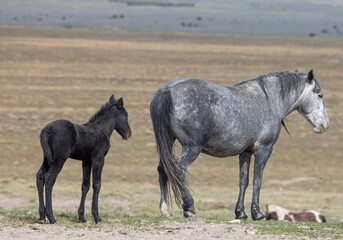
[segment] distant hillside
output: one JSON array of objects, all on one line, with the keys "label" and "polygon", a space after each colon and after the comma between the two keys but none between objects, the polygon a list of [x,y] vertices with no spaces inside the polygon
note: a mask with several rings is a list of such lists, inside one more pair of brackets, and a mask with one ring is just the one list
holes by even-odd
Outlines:
[{"label": "distant hillside", "polygon": [[69,28],[94,28],[179,32],[192,32],[258,35],[302,36],[339,38],[343,37],[343,0],[309,0],[305,1],[285,0],[276,1],[268,0],[262,0],[257,2],[253,0],[240,1],[236,0],[189,0],[185,1],[177,0],[63,0],[56,1],[36,0],[25,1],[18,0],[2,0],[0,11],[0,25],[35,26],[47,26]]}]

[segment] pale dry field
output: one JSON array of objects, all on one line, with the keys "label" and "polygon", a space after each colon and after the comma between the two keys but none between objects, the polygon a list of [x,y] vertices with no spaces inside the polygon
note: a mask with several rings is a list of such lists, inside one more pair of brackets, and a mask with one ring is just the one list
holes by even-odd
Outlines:
[{"label": "pale dry field", "polygon": [[[343,40],[337,39],[232,36],[196,34],[179,34],[89,30],[0,27],[0,210],[20,209],[37,211],[37,201],[35,185],[35,175],[42,161],[42,153],[38,138],[41,128],[51,121],[64,118],[80,124],[86,122],[113,93],[118,97],[123,97],[133,134],[129,141],[124,141],[114,132],[103,172],[103,185],[100,195],[100,214],[158,215],[159,192],[156,169],[158,161],[149,113],[149,106],[152,95],[161,85],[176,78],[193,77],[212,81],[224,85],[231,85],[260,74],[276,71],[295,71],[307,72],[312,68],[322,88],[331,124],[329,131],[320,135],[313,134],[311,125],[296,112],[285,119],[293,139],[283,130],[265,169],[261,194],[261,208],[266,204],[277,204],[293,210],[314,209],[322,212],[330,222],[338,222],[343,216],[343,164],[342,157],[343,121],[343,71]],[[218,217],[232,220],[238,192],[238,158],[219,159],[201,155],[190,168],[188,178],[194,195],[197,213],[202,217]],[[54,206],[56,211],[77,211],[79,201],[82,173],[80,161],[68,160],[58,178],[54,190]],[[246,207],[249,214],[251,193],[251,185],[246,197]],[[91,190],[86,208],[90,213]],[[174,207],[174,214],[179,217],[182,211]]]}]

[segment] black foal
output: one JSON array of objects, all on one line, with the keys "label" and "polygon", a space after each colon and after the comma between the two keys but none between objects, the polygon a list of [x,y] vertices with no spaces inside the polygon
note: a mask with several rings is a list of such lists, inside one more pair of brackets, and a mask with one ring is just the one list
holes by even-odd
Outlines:
[{"label": "black foal", "polygon": [[[91,169],[93,176],[93,191],[92,214],[96,223],[101,221],[98,212],[98,197],[101,186],[101,175],[105,157],[110,147],[110,136],[115,129],[126,141],[131,135],[131,130],[128,121],[128,114],[124,107],[122,98],[116,101],[113,94],[108,101],[87,123],[80,125],[72,123],[67,120],[58,120],[50,123],[42,129],[40,136],[40,140],[44,155],[44,160],[42,165],[36,175],[39,200],[39,210],[40,220],[45,221],[45,216],[49,219],[50,223],[55,223],[56,221],[53,215],[52,204],[52,189],[57,176],[61,170],[66,160],[70,158],[81,160],[83,169],[82,195],[80,205],[78,212],[80,222],[85,222],[84,211],[85,198],[90,187],[90,181]],[[45,207],[43,194],[45,184]]]}]

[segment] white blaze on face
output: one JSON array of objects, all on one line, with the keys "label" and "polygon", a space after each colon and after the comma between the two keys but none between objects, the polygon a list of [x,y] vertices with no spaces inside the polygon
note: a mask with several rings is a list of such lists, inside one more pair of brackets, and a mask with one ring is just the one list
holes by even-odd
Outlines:
[{"label": "white blaze on face", "polygon": [[321,133],[326,130],[329,126],[329,120],[327,112],[325,107],[322,93],[315,92],[314,89],[316,86],[315,80],[313,80],[309,83],[306,83],[305,88],[298,101],[300,105],[299,106],[298,110],[313,126],[313,131],[317,133]]}]

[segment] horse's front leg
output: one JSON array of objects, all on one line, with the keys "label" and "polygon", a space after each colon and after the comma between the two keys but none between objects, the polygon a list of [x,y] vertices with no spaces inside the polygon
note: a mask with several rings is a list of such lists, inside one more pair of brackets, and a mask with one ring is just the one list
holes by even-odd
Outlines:
[{"label": "horse's front leg", "polygon": [[272,153],[273,145],[270,145],[266,146],[260,146],[258,150],[255,153],[254,172],[253,187],[253,191],[251,209],[251,213],[253,220],[261,220],[265,218],[265,216],[261,213],[259,205],[260,188],[261,188],[263,172],[265,166],[267,161]]},{"label": "horse's front leg", "polygon": [[189,166],[190,166],[193,161],[197,158],[203,148],[200,146],[182,146],[182,150],[177,162],[182,170],[182,175],[183,183],[185,191],[181,191],[181,192],[183,203],[182,207],[184,212],[184,217],[195,217],[195,213],[194,202],[193,198],[190,193],[186,180],[185,175]]},{"label": "horse's front leg", "polygon": [[101,186],[101,176],[104,163],[104,157],[99,157],[101,158],[98,158],[94,161],[92,161],[93,184],[93,192],[92,209],[92,213],[95,223],[101,222],[101,218],[99,217],[98,208],[98,198]]},{"label": "horse's front leg", "polygon": [[83,161],[82,163],[83,171],[83,175],[82,188],[81,186],[82,193],[80,205],[78,211],[79,218],[79,222],[86,222],[84,215],[84,209],[86,196],[89,190],[90,186],[90,180],[91,168],[91,164],[92,163]]},{"label": "horse's front leg", "polygon": [[244,201],[245,193],[249,183],[249,168],[251,160],[252,153],[248,152],[243,152],[243,153],[239,155],[240,174],[240,178],[239,187],[240,188],[238,200],[236,205],[235,210],[236,219],[246,219],[248,218],[245,212],[244,211]]}]

